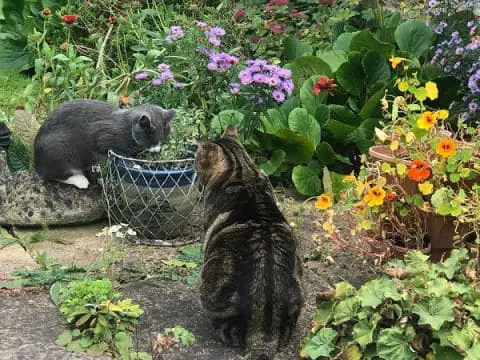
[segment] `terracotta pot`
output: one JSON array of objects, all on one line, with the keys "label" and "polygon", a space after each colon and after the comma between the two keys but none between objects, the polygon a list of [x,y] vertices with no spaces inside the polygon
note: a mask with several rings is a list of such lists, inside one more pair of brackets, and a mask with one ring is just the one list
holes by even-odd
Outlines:
[{"label": "terracotta pot", "polygon": [[[402,163],[407,166],[410,166],[410,161],[399,159],[402,155],[405,155],[404,150],[400,150],[395,152],[392,151],[389,146],[381,145],[377,146],[373,146],[369,148],[369,153],[372,158],[386,162],[392,164],[398,162]],[[398,182],[399,185],[404,192],[409,195],[413,195],[418,192],[417,183],[407,177],[398,180],[392,176],[388,175],[386,176],[387,184],[394,184]]]},{"label": "terracotta pot", "polygon": [[419,250],[424,254],[430,254],[431,250],[431,243],[429,243],[427,247],[419,249],[410,248],[401,246],[395,245],[390,241],[382,238],[378,236],[376,236],[368,242],[374,252],[383,252],[387,250],[392,253],[393,257],[403,257],[403,255],[409,251],[415,250]]}]

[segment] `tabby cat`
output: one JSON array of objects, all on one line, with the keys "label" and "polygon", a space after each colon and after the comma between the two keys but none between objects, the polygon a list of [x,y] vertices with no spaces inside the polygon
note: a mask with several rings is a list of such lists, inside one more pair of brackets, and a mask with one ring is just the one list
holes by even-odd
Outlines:
[{"label": "tabby cat", "polygon": [[200,299],[203,307],[222,341],[228,345],[245,347],[250,359],[257,360],[273,359],[279,346],[287,344],[295,327],[303,304],[303,295],[301,283],[302,267],[298,254],[297,242],[289,225],[277,206],[272,187],[267,177],[258,170],[240,142],[236,129],[229,125],[221,138],[213,142],[199,140],[196,158],[196,168],[199,180],[205,190],[205,216],[204,263],[201,274]]}]

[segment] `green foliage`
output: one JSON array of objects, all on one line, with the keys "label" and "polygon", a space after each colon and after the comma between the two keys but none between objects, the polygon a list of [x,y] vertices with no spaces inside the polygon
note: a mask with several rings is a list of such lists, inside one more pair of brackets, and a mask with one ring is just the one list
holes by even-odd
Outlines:
[{"label": "green foliage", "polygon": [[130,299],[120,300],[121,293],[115,292],[109,279],[101,279],[97,280],[87,279],[82,281],[74,281],[61,289],[59,294],[60,310],[64,318],[72,328],[61,333],[57,339],[57,345],[67,347],[68,351],[79,352],[86,352],[91,355],[100,355],[107,351],[113,351],[121,359],[129,360],[132,347],[131,333],[143,312],[139,305],[132,304]]},{"label": "green foliage", "polygon": [[198,283],[200,279],[200,266],[203,261],[203,255],[200,247],[187,247],[182,249],[180,254],[174,259],[170,260],[162,260],[160,267],[154,272],[159,274],[160,278],[175,281],[182,281],[190,285],[194,285]]},{"label": "green foliage", "polygon": [[398,359],[413,360],[419,358],[451,359],[470,358],[478,349],[480,341],[477,335],[480,330],[480,287],[476,279],[475,266],[474,262],[469,260],[467,249],[453,249],[450,257],[439,263],[431,264],[427,256],[418,251],[406,253],[404,261],[396,260],[387,265],[385,272],[396,278],[383,275],[366,283],[356,291],[349,283],[339,283],[325,301],[321,302],[314,316],[312,329],[302,342],[301,355],[311,359],[328,358],[336,358],[342,352],[351,351],[350,346],[356,346],[357,359]]},{"label": "green foliage", "polygon": [[9,169],[13,172],[19,171],[23,171],[31,169],[33,165],[33,158],[29,151],[17,135],[14,132],[11,137],[11,143],[7,150],[7,162]]},{"label": "green foliage", "polygon": [[20,95],[24,90],[26,86],[30,83],[30,79],[22,75],[12,72],[0,71],[0,121],[7,120],[14,115],[14,112],[16,105],[20,105],[19,100]]},{"label": "green foliage", "polygon": [[169,335],[173,335],[174,339],[178,341],[183,345],[185,346],[189,346],[193,344],[195,342],[195,338],[194,334],[187,329],[182,327],[178,325],[177,325],[173,328],[167,328],[164,330],[164,334]]}]

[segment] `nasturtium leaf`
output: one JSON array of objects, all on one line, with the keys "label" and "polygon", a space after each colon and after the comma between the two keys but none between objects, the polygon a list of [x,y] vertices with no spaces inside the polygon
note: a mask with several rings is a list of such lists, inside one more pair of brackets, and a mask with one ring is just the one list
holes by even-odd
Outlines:
[{"label": "nasturtium leaf", "polygon": [[337,335],[337,333],[334,329],[330,328],[321,328],[315,335],[314,337],[310,339],[306,345],[302,350],[302,356],[304,357],[308,356],[313,360],[317,359],[321,357],[329,357],[332,352],[334,348],[333,342]]},{"label": "nasturtium leaf", "polygon": [[398,327],[384,329],[379,332],[377,343],[377,355],[386,360],[412,360],[416,359],[416,353],[412,348],[410,344],[413,340],[415,336],[415,331],[410,325],[405,329]]},{"label": "nasturtium leaf", "polygon": [[412,312],[419,315],[419,325],[429,325],[434,330],[439,330],[445,322],[450,322],[454,320],[454,309],[455,305],[452,301],[445,297],[439,298],[435,297],[421,302],[416,303],[413,307]]}]

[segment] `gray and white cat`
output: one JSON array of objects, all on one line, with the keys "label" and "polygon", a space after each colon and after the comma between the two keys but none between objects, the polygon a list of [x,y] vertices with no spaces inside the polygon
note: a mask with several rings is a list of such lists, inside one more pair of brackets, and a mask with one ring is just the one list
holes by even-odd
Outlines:
[{"label": "gray and white cat", "polygon": [[151,105],[142,105],[131,108],[121,109],[109,103],[92,100],[74,100],[63,104],[51,112],[41,127],[35,139],[34,146],[34,157],[35,169],[40,176],[47,181],[54,180],[75,186],[80,189],[88,188],[89,182],[85,174],[89,172],[92,166],[97,164],[99,156],[106,155],[109,149],[123,156],[134,156],[145,150],[158,151],[160,145],[167,140],[170,132],[170,122],[175,114],[175,110],[166,110],[159,106]]}]

